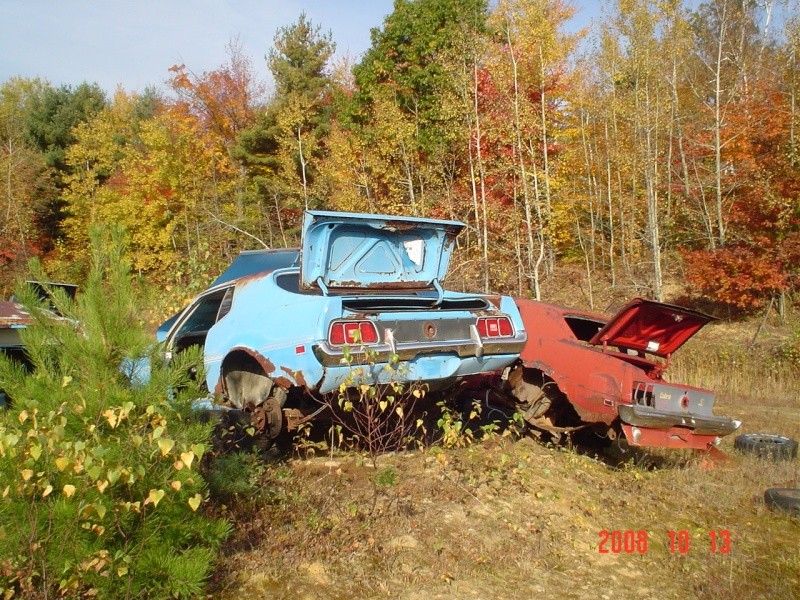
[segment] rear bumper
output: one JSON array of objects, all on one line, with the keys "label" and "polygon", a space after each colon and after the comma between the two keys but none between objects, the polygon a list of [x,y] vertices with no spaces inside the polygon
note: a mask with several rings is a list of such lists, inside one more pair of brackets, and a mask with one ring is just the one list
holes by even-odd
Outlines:
[{"label": "rear bumper", "polygon": [[622,429],[626,439],[631,446],[658,448],[701,450],[707,450],[716,446],[721,436],[696,434],[691,430],[681,427],[674,427],[667,429],[657,429],[641,428],[622,423]]},{"label": "rear bumper", "polygon": [[741,422],[730,418],[711,415],[700,415],[688,413],[675,413],[658,411],[650,407],[638,405],[621,405],[617,408],[623,424],[642,429],[669,430],[675,428],[680,428],[694,435],[718,437],[727,435],[739,428]]},{"label": "rear bumper", "polygon": [[366,346],[345,348],[331,345],[325,342],[314,346],[314,355],[324,367],[339,367],[346,363],[359,364],[363,358],[368,358],[369,362],[392,362],[393,354],[401,362],[414,360],[419,357],[454,356],[461,358],[490,358],[500,355],[518,355],[525,346],[527,336],[523,332],[514,337],[491,340],[476,339],[404,343],[397,342],[392,344],[384,343]]}]

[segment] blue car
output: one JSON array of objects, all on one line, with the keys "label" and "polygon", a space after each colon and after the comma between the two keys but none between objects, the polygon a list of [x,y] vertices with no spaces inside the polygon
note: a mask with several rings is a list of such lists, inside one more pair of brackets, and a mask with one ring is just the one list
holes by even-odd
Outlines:
[{"label": "blue car", "polygon": [[224,405],[248,412],[257,429],[273,438],[318,408],[319,400],[352,384],[353,365],[370,365],[372,384],[423,382],[431,390],[446,390],[471,377],[498,372],[517,360],[527,338],[518,309],[511,297],[460,293],[444,290],[442,286],[456,237],[466,225],[456,221],[333,212],[307,211],[304,216],[301,249],[245,251],[208,289],[160,327],[158,337],[164,343],[168,357],[192,345],[203,346],[207,389]]}]

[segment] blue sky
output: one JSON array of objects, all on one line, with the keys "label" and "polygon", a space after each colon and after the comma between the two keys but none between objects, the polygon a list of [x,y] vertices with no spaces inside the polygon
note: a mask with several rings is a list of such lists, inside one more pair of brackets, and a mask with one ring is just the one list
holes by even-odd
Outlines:
[{"label": "blue sky", "polygon": [[[268,51],[278,28],[294,24],[302,11],[325,31],[330,30],[339,56],[348,55],[355,60],[370,46],[370,28],[382,26],[385,17],[392,12],[393,0],[0,0],[0,84],[13,76],[40,77],[55,85],[95,82],[111,94],[119,84],[128,91],[139,91],[150,85],[161,87],[169,77],[168,68],[175,64],[184,64],[195,73],[213,70],[226,62],[226,47],[231,39],[238,37],[245,55],[251,59],[257,74],[266,81],[269,76],[264,56]],[[587,24],[600,0],[573,1],[580,8],[576,23]]]}]

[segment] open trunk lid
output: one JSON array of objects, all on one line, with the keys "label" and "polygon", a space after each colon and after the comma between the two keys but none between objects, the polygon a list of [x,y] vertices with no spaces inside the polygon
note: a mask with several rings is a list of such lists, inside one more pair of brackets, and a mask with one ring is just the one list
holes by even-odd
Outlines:
[{"label": "open trunk lid", "polygon": [[319,288],[325,293],[329,290],[345,291],[372,290],[378,291],[397,290],[441,290],[440,283],[447,272],[455,238],[466,227],[462,222],[407,217],[315,211],[307,211],[304,216],[300,282],[301,289]]},{"label": "open trunk lid", "polygon": [[668,357],[705,325],[716,318],[709,315],[683,307],[638,298],[631,301],[615,314],[594,336],[589,343],[596,345],[608,345],[651,354],[661,357]]}]

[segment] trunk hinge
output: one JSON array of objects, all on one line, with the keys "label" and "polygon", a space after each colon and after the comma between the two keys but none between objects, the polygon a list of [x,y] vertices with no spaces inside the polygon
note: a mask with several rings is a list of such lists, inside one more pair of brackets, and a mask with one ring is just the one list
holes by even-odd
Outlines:
[{"label": "trunk hinge", "polygon": [[437,277],[432,280],[432,284],[437,292],[438,296],[436,300],[432,306],[438,306],[443,302],[444,291],[439,282]]},{"label": "trunk hinge", "polygon": [[316,282],[320,289],[324,297],[329,295],[328,287],[325,284],[323,279],[320,275],[316,280]]}]

